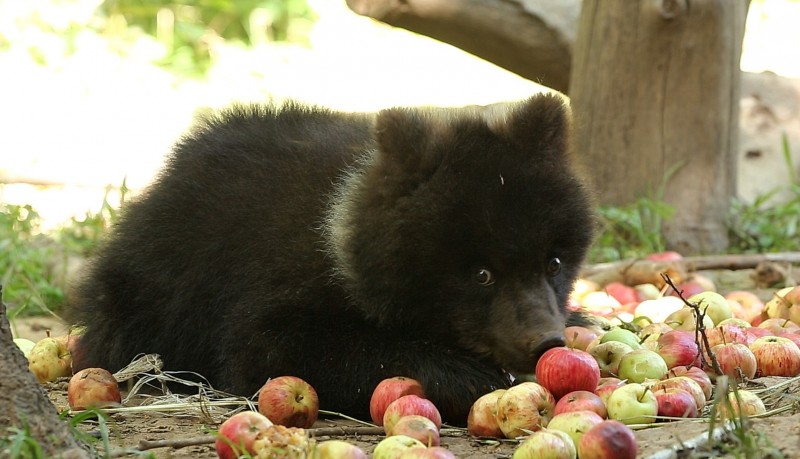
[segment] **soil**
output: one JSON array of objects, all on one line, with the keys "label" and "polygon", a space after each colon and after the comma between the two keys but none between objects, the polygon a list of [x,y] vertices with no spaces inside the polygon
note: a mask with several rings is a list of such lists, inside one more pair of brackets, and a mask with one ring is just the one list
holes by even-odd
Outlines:
[{"label": "soil", "polygon": [[[147,449],[159,458],[217,458],[213,445],[209,441],[209,429],[215,429],[226,416],[217,411],[186,408],[172,412],[128,412],[111,414],[107,422],[111,443],[114,448],[135,450],[142,446],[141,442],[164,441],[174,443],[179,441],[201,443],[182,447],[170,446]],[[680,445],[704,445],[709,427],[708,423],[695,420],[663,423],[635,432],[639,444],[638,458],[693,457],[672,452],[680,450]],[[795,410],[758,419],[752,419],[752,429],[766,438],[768,442],[786,458],[800,458],[800,414],[797,409],[800,379],[795,379],[785,391],[792,394],[781,401],[781,405],[794,403]],[[460,458],[511,458],[517,442],[510,440],[478,439],[470,436],[460,429],[444,429],[441,443]],[[55,336],[65,329],[58,321],[41,317],[15,320],[15,335],[35,340],[44,336],[49,328]],[[317,436],[318,442],[331,438],[344,439],[358,445],[369,454],[383,435],[346,434]],[[63,379],[45,386],[49,396],[59,412],[67,410],[66,390],[67,380]],[[313,428],[359,426],[353,421],[334,417],[319,419]],[[84,421],[79,427],[88,432],[99,432],[97,423]],[[770,387],[782,381],[782,378],[766,378],[754,382]],[[767,447],[762,447],[758,457],[781,457],[766,455]],[[721,454],[713,457],[736,457],[738,456]],[[695,457],[710,457],[699,453]]]}]

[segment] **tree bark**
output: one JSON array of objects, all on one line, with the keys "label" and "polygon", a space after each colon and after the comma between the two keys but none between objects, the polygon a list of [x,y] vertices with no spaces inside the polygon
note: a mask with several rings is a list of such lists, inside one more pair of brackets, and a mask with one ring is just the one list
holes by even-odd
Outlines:
[{"label": "tree bark", "polygon": [[357,13],[399,27],[434,38],[462,49],[533,81],[565,93],[569,86],[572,46],[575,39],[575,27],[581,6],[579,0],[347,0],[348,6]]},{"label": "tree bark", "polygon": [[[584,0],[574,53],[570,94],[575,115],[576,149],[588,164],[601,204],[623,205],[644,194],[659,200],[658,187],[667,178],[662,199],[676,209],[676,215],[664,225],[664,234],[669,248],[688,254],[717,252],[726,249],[728,240],[725,222],[731,198],[735,195],[739,108],[740,58],[748,2],[712,0],[650,0],[628,1]],[[674,175],[667,177],[671,168],[678,168]]]},{"label": "tree bark", "polygon": [[89,458],[88,453],[81,448],[71,433],[67,423],[60,419],[56,410],[31,372],[27,369],[27,360],[19,349],[14,343],[6,311],[6,307],[1,298],[2,291],[0,286],[0,418],[1,436],[5,437],[8,433],[5,429],[12,426],[22,430],[26,425],[30,436],[38,442],[46,457],[75,458]]}]

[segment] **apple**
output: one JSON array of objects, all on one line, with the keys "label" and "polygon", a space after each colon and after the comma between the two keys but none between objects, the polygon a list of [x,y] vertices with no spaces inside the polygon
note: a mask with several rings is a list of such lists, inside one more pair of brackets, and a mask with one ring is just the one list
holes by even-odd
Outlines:
[{"label": "apple", "polygon": [[314,459],[367,459],[368,457],[362,449],[355,445],[343,440],[327,440],[317,444]]},{"label": "apple", "polygon": [[700,385],[693,379],[687,376],[676,376],[652,383],[650,389],[656,391],[671,388],[675,388],[683,390],[692,396],[699,412],[702,410],[708,400]]},{"label": "apple", "polygon": [[706,317],[710,317],[715,325],[724,320],[733,316],[729,305],[726,299],[720,294],[714,291],[706,291],[690,296],[687,301],[692,304],[695,304],[699,307],[700,311],[705,313]]},{"label": "apple", "polygon": [[592,411],[572,411],[555,415],[548,424],[547,429],[561,431],[567,433],[571,438],[574,444],[578,444],[583,434],[595,425],[603,421],[605,419]]},{"label": "apple", "polygon": [[656,397],[650,389],[643,385],[638,383],[628,383],[612,392],[609,397],[607,406],[609,418],[620,421],[626,424],[647,424],[655,422],[655,417],[658,413],[658,405]]},{"label": "apple", "polygon": [[642,349],[640,339],[633,331],[618,327],[614,327],[601,336],[600,344],[612,341],[616,341],[625,343],[633,349]]},{"label": "apple", "polygon": [[265,416],[255,411],[242,411],[232,416],[223,422],[220,427],[216,437],[215,446],[217,454],[220,459],[235,459],[246,453],[253,455],[255,452],[253,448],[253,443],[260,432],[274,424]]},{"label": "apple", "polygon": [[653,322],[644,326],[639,330],[638,335],[642,341],[642,342],[651,336],[655,336],[656,340],[661,335],[665,333],[673,330],[673,328],[662,322]]},{"label": "apple", "polygon": [[370,401],[370,413],[372,421],[375,425],[382,426],[384,413],[390,403],[404,395],[415,395],[425,399],[424,391],[420,383],[416,380],[411,378],[400,376],[383,379],[374,389]]},{"label": "apple", "polygon": [[569,393],[558,399],[554,409],[554,415],[574,411],[592,411],[596,413],[602,418],[607,418],[607,410],[603,401],[596,393],[582,390],[578,390]]},{"label": "apple", "polygon": [[547,426],[554,410],[555,400],[552,394],[540,384],[532,382],[523,382],[506,390],[497,401],[497,415],[498,425],[506,438],[515,438],[527,434],[522,430],[535,431]]},{"label": "apple", "polygon": [[69,381],[67,390],[68,396],[68,404],[72,410],[84,410],[88,408],[101,408],[117,406],[121,403],[121,396],[119,386],[117,381],[109,371],[102,368],[86,368],[74,374]]},{"label": "apple", "polygon": [[613,297],[622,305],[630,303],[637,303],[640,301],[637,299],[636,290],[632,287],[617,281],[613,281],[604,286],[604,290]]},{"label": "apple", "polygon": [[800,330],[800,326],[788,319],[780,318],[768,318],[761,322],[757,327],[769,330],[775,335],[779,333],[786,332],[791,332],[795,331]]},{"label": "apple", "polygon": [[745,329],[745,332],[748,336],[749,343],[748,346],[754,341],[759,338],[769,336],[775,336],[771,330],[765,328],[761,328],[757,327],[752,327]]},{"label": "apple", "polygon": [[[742,307],[740,319],[747,321],[748,323],[761,314],[765,307],[764,302],[753,292],[741,290],[743,291],[731,291],[724,295],[726,299],[738,302]],[[734,317],[737,317],[735,310],[734,313]]]},{"label": "apple", "polygon": [[664,262],[675,261],[679,261],[683,260],[683,256],[679,253],[675,251],[667,250],[666,251],[656,252],[646,255],[644,260],[651,261]]},{"label": "apple", "polygon": [[33,348],[36,343],[28,339],[22,338],[14,338],[13,341],[17,346],[26,358],[29,358],[30,352]]},{"label": "apple", "polygon": [[418,440],[404,435],[397,435],[387,437],[380,441],[375,447],[372,454],[372,459],[399,459],[403,453],[410,449],[420,447],[425,448],[424,444]]},{"label": "apple", "polygon": [[689,393],[682,389],[671,387],[659,389],[653,391],[656,397],[658,405],[658,416],[678,418],[694,418],[698,417],[698,409],[694,397]]},{"label": "apple", "polygon": [[633,287],[636,293],[637,301],[642,302],[646,300],[650,300],[658,298],[662,296],[659,288],[655,285],[651,283],[645,283],[643,284],[638,284]]},{"label": "apple", "polygon": [[565,345],[569,348],[578,349],[586,351],[589,344],[597,338],[598,334],[593,330],[587,327],[581,326],[569,326],[564,329]]},{"label": "apple", "polygon": [[727,321],[737,319],[727,319],[711,329],[706,329],[706,336],[709,346],[713,348],[716,344],[733,343],[739,343],[748,345],[755,339],[745,331],[749,328],[749,324],[747,327],[742,327],[738,325]]},{"label": "apple", "polygon": [[786,338],[775,336],[767,336],[756,339],[749,347],[757,360],[757,376],[784,376],[793,377],[800,374],[800,348],[792,341]]},{"label": "apple", "polygon": [[601,379],[597,388],[594,392],[602,401],[606,407],[606,418],[607,416],[607,407],[608,399],[611,393],[618,388],[626,384],[627,382],[614,377],[606,377]]},{"label": "apple", "polygon": [[496,416],[497,412],[497,401],[506,391],[506,389],[497,389],[478,398],[473,404],[468,415],[467,422],[468,434],[479,437],[486,437],[503,438],[503,433],[498,424]]},{"label": "apple", "polygon": [[746,345],[739,343],[730,343],[726,344],[720,344],[713,346],[711,350],[715,357],[723,374],[740,382],[744,379],[750,379],[754,378],[757,368],[757,364],[755,356],[752,352]]},{"label": "apple", "polygon": [[266,458],[303,458],[312,457],[316,448],[316,440],[310,437],[305,429],[294,427],[289,427],[282,425],[271,425],[258,432],[255,439],[252,443],[252,448],[254,452],[252,455],[245,454],[241,457]]},{"label": "apple", "polygon": [[697,383],[700,387],[704,395],[704,399],[706,400],[710,399],[713,389],[713,385],[708,374],[699,367],[691,366],[693,367],[675,367],[668,372],[668,378],[684,376],[688,377]]},{"label": "apple", "polygon": [[538,360],[535,369],[536,381],[546,388],[555,398],[559,398],[568,393],[577,390],[593,391],[597,386],[600,376],[600,371],[598,363],[592,355],[579,349],[572,349],[565,347],[555,347],[544,352]]},{"label": "apple", "polygon": [[776,336],[779,336],[788,339],[792,341],[800,348],[800,331],[797,331],[793,332],[786,332],[776,333],[775,337]]},{"label": "apple", "polygon": [[[695,332],[697,326],[697,318],[694,309],[687,306],[685,306],[680,309],[670,314],[663,322],[675,329]],[[714,327],[714,321],[707,315],[703,317],[702,323],[705,329],[709,329]]]},{"label": "apple", "polygon": [[546,429],[542,429],[528,436],[515,450],[512,459],[576,459],[576,446],[567,433],[556,430]]},{"label": "apple", "polygon": [[619,341],[611,341],[598,344],[591,348],[590,353],[597,363],[600,371],[600,375],[604,377],[613,376],[617,376],[619,371],[619,367],[622,357],[634,350],[629,345]]},{"label": "apple", "polygon": [[434,422],[425,416],[417,415],[406,415],[399,418],[390,431],[385,432],[388,436],[395,435],[405,435],[419,440],[427,446],[438,446],[440,443],[440,438],[439,429]]},{"label": "apple", "polygon": [[772,298],[765,304],[765,309],[766,315],[770,318],[782,318],[791,320],[796,323],[800,323],[800,308],[796,307],[800,302],[800,286],[784,288],[776,292]]},{"label": "apple", "polygon": [[637,443],[633,432],[628,426],[621,422],[614,420],[606,420],[596,425],[584,434],[578,446],[578,456],[582,459],[636,459],[637,455]]},{"label": "apple", "polygon": [[678,291],[685,299],[696,294],[706,291],[706,286],[701,283],[691,280],[686,281],[676,285],[677,291],[671,288],[668,289],[667,294],[674,297],[679,298]]},{"label": "apple", "polygon": [[405,395],[390,403],[384,414],[383,423],[384,430],[388,434],[393,431],[394,426],[403,416],[412,415],[420,415],[428,418],[434,423],[437,429],[440,429],[442,423],[441,416],[437,408],[430,400],[414,395]]},{"label": "apple", "polygon": [[319,407],[318,395],[313,387],[301,378],[293,376],[282,376],[270,379],[260,389],[258,399],[258,411],[276,424],[289,427],[310,428],[317,419]]},{"label": "apple", "polygon": [[659,379],[666,375],[668,371],[667,365],[664,359],[656,352],[646,349],[636,349],[622,356],[619,366],[619,378],[627,380],[636,383],[640,383],[647,379]]},{"label": "apple", "polygon": [[699,358],[698,346],[695,340],[695,333],[683,330],[672,330],[661,335],[658,339],[658,343],[656,347],[656,351],[662,358],[666,364],[668,369],[681,365],[686,366],[697,362]]},{"label": "apple", "polygon": [[36,377],[40,383],[55,381],[57,378],[71,376],[72,358],[65,341],[50,337],[39,340],[30,351],[28,358],[28,368]]},{"label": "apple", "polygon": [[[738,416],[742,414],[750,416],[766,413],[765,405],[758,395],[750,391],[741,389],[736,392],[732,391],[727,394],[727,399],[730,404],[734,414]],[[726,403],[719,403],[718,408],[719,416],[723,418],[730,418],[731,414],[729,408]]]},{"label": "apple", "polygon": [[457,459],[455,455],[445,447],[437,446],[432,447],[413,447],[404,451],[400,454],[399,459]]},{"label": "apple", "polygon": [[619,301],[604,291],[587,292],[581,299],[580,302],[581,306],[587,311],[596,315],[608,315],[612,314],[622,306]]}]

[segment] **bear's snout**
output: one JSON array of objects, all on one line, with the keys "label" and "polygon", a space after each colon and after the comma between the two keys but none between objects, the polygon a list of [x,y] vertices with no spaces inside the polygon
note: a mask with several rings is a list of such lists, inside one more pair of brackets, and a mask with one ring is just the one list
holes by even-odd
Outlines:
[{"label": "bear's snout", "polygon": [[544,352],[552,348],[557,347],[561,347],[566,345],[565,340],[563,334],[558,334],[547,337],[543,340],[536,343],[531,343],[530,353],[533,361],[536,362],[541,356]]}]

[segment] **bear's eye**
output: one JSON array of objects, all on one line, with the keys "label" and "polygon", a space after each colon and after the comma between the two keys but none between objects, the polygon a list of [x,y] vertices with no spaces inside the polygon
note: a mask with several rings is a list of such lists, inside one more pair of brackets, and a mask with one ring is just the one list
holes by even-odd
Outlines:
[{"label": "bear's eye", "polygon": [[555,257],[550,259],[547,266],[547,275],[551,277],[555,277],[557,275],[561,272],[562,266],[560,259]]},{"label": "bear's eye", "polygon": [[479,269],[475,275],[475,279],[480,285],[484,286],[488,286],[493,284],[495,280],[491,272],[486,269]]}]

